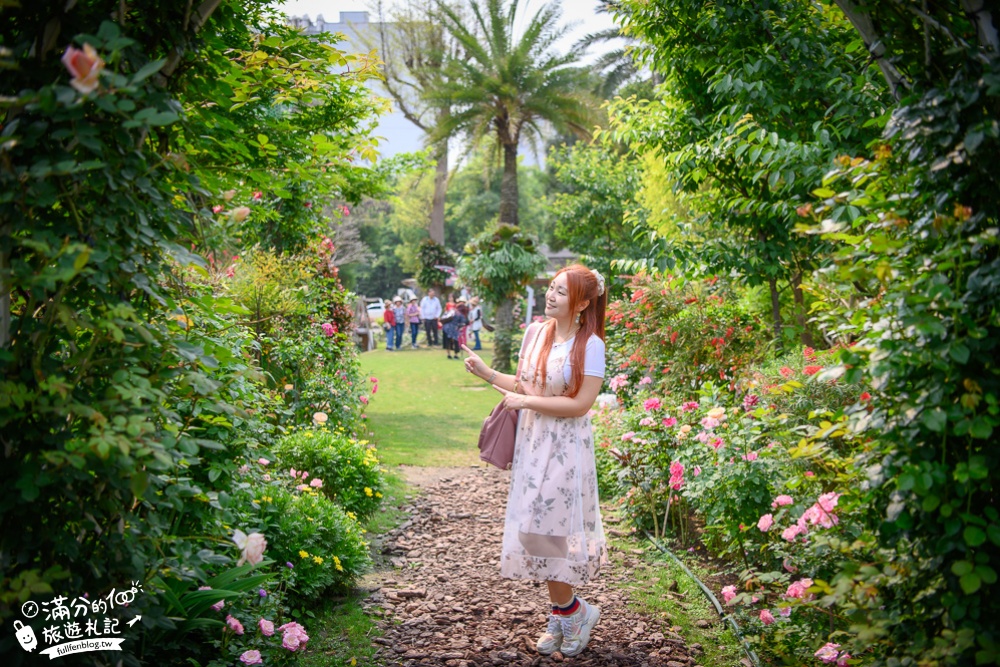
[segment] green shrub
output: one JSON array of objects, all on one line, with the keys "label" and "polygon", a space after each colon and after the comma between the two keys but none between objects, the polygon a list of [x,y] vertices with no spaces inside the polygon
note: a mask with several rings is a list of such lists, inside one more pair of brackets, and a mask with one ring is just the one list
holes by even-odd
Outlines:
[{"label": "green shrub", "polygon": [[376,511],[381,503],[385,480],[375,449],[364,440],[359,440],[347,435],[341,430],[334,431],[326,428],[296,429],[279,441],[273,449],[282,475],[288,474],[290,469],[308,473],[310,479],[320,478],[322,482],[321,491],[345,510],[363,519]]},{"label": "green shrub", "polygon": [[303,599],[312,599],[328,590],[347,591],[371,563],[363,529],[354,514],[348,513],[325,496],[306,484],[293,485],[291,477],[283,477],[262,483],[245,483],[235,497],[235,511],[243,517],[242,525],[252,526],[266,537],[268,543],[267,556],[293,571],[287,584]]}]

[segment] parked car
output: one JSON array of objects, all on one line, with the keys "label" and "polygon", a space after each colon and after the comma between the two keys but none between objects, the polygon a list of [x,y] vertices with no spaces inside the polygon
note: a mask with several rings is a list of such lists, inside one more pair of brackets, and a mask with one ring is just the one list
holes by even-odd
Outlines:
[{"label": "parked car", "polygon": [[369,318],[372,324],[382,325],[384,321],[385,304],[382,298],[376,298],[372,299],[365,299],[368,303],[367,308]]}]

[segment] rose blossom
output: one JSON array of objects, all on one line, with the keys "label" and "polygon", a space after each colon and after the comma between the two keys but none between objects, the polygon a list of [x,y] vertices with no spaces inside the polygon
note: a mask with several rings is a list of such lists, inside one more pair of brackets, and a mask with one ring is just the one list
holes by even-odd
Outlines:
[{"label": "rose blossom", "polygon": [[258,623],[261,633],[265,636],[272,636],[274,633],[274,625],[272,621],[265,619],[261,618]]},{"label": "rose blossom", "polygon": [[735,586],[731,585],[725,587],[721,590],[725,603],[728,604],[736,595]]},{"label": "rose blossom", "polygon": [[812,585],[813,581],[809,578],[803,578],[790,584],[785,594],[785,598],[803,598],[808,588]]},{"label": "rose blossom", "polygon": [[328,421],[328,417],[326,413],[322,412],[316,412],[313,416],[313,422],[318,425],[324,424]]},{"label": "rose blossom", "polygon": [[240,621],[231,615],[227,615],[226,622],[229,628],[233,630],[235,634],[240,635],[244,635],[244,629]]},{"label": "rose blossom", "polygon": [[231,219],[235,222],[241,222],[246,219],[249,215],[251,211],[249,207],[244,206],[236,207],[230,212]]},{"label": "rose blossom", "polygon": [[703,427],[707,429],[713,429],[718,426],[720,422],[716,419],[711,417],[703,417],[700,423]]},{"label": "rose blossom", "polygon": [[794,540],[800,533],[806,532],[805,530],[797,525],[792,525],[784,530],[781,534],[782,538],[790,542]]},{"label": "rose blossom", "polygon": [[650,417],[646,417],[642,419],[639,422],[641,426],[651,426],[656,422]]},{"label": "rose blossom", "polygon": [[644,401],[643,406],[647,412],[661,408],[661,402],[658,398],[654,398],[650,398]]},{"label": "rose blossom", "polygon": [[237,561],[237,566],[241,566],[244,562],[248,562],[253,565],[259,564],[263,558],[263,553],[267,546],[266,538],[260,532],[255,532],[247,535],[237,528],[232,538],[234,542],[242,551],[241,558]]},{"label": "rose blossom", "polygon": [[662,420],[663,426],[668,427],[673,427],[677,422],[676,418],[672,417],[667,417]]},{"label": "rose blossom", "polygon": [[639,380],[638,385],[642,386],[643,385],[647,385],[652,383],[652,380],[650,376],[645,376]]},{"label": "rose blossom", "polygon": [[772,503],[772,508],[776,508],[782,506],[790,505],[794,502],[791,496],[785,495],[778,495]]},{"label": "rose blossom", "polygon": [[784,617],[790,617],[790,616],[792,612],[792,608],[789,606],[785,606],[787,607],[782,607],[780,610],[780,615]]},{"label": "rose blossom", "polygon": [[765,609],[760,612],[759,617],[763,624],[766,626],[773,624],[775,621],[775,619],[770,611]]},{"label": "rose blossom", "polygon": [[685,434],[689,433],[692,429],[691,425],[687,424],[685,424],[680,427],[679,431],[684,434]]},{"label": "rose blossom", "polygon": [[839,653],[840,644],[828,643],[814,653],[814,656],[827,663],[832,663],[836,661]]},{"label": "rose blossom", "polygon": [[837,663],[838,667],[845,667],[848,663],[851,657],[850,653],[844,652],[837,658]]},{"label": "rose blossom", "polygon": [[759,530],[763,532],[767,532],[772,526],[774,522],[772,514],[768,513],[763,515],[759,520],[757,526]]},{"label": "rose blossom", "polygon": [[841,494],[830,492],[820,496],[817,503],[822,510],[829,513],[837,506],[838,499]]},{"label": "rose blossom", "polygon": [[314,479],[310,482],[310,486],[314,488],[321,488],[323,485],[323,480],[319,478],[312,478]]},{"label": "rose blossom", "polygon": [[707,416],[712,419],[718,420],[722,420],[725,414],[725,407],[716,407],[711,409],[707,412]]},{"label": "rose blossom", "polygon": [[247,665],[257,665],[262,664],[262,660],[260,652],[257,650],[247,650],[240,656],[239,660]]},{"label": "rose blossom", "polygon": [[335,334],[335,330],[332,324],[325,322],[321,326],[324,333],[327,337],[331,337]]},{"label": "rose blossom", "polygon": [[752,451],[747,454],[742,456],[743,460],[749,461],[751,462],[757,460],[759,454],[755,451]]},{"label": "rose blossom", "polygon": [[694,410],[698,408],[698,403],[694,401],[690,401],[682,404],[681,408],[680,406],[681,411],[685,412]]},{"label": "rose blossom", "polygon": [[84,44],[83,49],[77,49],[72,46],[68,46],[61,60],[72,76],[70,83],[77,91],[84,94],[92,92],[98,87],[98,76],[103,69],[105,63],[98,55],[94,47],[89,44]]}]

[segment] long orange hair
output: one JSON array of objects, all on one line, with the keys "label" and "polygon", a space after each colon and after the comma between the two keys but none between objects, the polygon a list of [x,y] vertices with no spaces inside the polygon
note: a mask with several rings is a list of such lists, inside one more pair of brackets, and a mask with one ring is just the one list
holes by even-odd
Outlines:
[{"label": "long orange hair", "polygon": [[[588,301],[588,305],[580,314],[580,328],[576,333],[570,354],[571,372],[570,383],[565,394],[572,397],[578,393],[583,382],[586,347],[591,335],[597,334],[604,341],[605,333],[605,312],[607,300],[606,290],[599,295],[600,285],[595,273],[581,264],[573,264],[560,269],[554,276],[566,274],[570,312],[574,313],[581,302]],[[556,323],[554,318],[543,324],[536,339],[540,347],[539,360],[533,380],[537,385],[539,372],[542,380],[541,385],[544,389],[547,373],[547,361],[554,342]]]}]

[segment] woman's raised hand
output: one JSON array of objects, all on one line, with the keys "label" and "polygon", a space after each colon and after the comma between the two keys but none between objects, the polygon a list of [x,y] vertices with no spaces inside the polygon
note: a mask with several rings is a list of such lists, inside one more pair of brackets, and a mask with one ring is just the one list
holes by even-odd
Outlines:
[{"label": "woman's raised hand", "polygon": [[460,346],[468,356],[464,360],[465,367],[467,371],[476,375],[479,377],[484,377],[490,369],[481,358],[465,345]]}]

